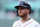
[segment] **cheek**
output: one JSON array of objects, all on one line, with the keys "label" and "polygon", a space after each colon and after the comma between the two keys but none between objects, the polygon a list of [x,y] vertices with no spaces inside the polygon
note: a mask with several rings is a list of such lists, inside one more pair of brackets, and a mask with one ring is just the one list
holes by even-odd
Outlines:
[{"label": "cheek", "polygon": [[27,10],[22,11],[27,14],[28,13],[30,12]]},{"label": "cheek", "polygon": [[22,13],[26,13],[28,11],[22,10]]},{"label": "cheek", "polygon": [[26,10],[20,10],[22,11],[18,11],[18,13],[28,13],[30,11]]}]

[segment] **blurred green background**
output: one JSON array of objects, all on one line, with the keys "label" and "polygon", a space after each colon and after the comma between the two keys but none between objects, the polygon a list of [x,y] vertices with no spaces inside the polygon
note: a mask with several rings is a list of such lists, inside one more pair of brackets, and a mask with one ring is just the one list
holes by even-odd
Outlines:
[{"label": "blurred green background", "polygon": [[[0,27],[12,27],[13,23],[21,18],[17,17],[16,13],[16,9],[14,7],[18,5],[20,1],[21,0],[0,0]],[[31,5],[32,9],[32,11],[30,15],[30,17],[34,19],[38,22],[40,23],[40,0],[25,0],[25,2],[27,2]]]}]

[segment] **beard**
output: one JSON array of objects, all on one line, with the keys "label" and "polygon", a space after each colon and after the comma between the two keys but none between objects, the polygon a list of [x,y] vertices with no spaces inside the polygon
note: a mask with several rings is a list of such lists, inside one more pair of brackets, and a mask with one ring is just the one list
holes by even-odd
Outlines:
[{"label": "beard", "polygon": [[24,17],[28,14],[25,13],[23,14],[18,14],[18,16],[23,17]]}]

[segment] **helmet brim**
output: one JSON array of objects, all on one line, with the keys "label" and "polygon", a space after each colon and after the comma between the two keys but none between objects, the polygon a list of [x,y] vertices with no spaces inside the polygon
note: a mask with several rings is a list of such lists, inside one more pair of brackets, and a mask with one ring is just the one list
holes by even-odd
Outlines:
[{"label": "helmet brim", "polygon": [[17,6],[14,8],[18,9],[20,7],[26,7],[24,6]]}]

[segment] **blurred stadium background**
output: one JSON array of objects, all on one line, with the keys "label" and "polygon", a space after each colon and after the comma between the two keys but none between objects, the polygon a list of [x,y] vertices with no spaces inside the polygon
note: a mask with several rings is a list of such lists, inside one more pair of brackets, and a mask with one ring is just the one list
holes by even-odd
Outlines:
[{"label": "blurred stadium background", "polygon": [[[20,19],[20,18],[16,16],[16,9],[13,7],[17,6],[20,1],[21,0],[0,0],[0,27],[12,27],[12,26],[14,22],[15,21],[19,19]],[[38,22],[40,23],[40,0],[24,0],[27,2],[31,5],[32,9],[32,13],[31,11],[30,17],[34,19]]]}]

